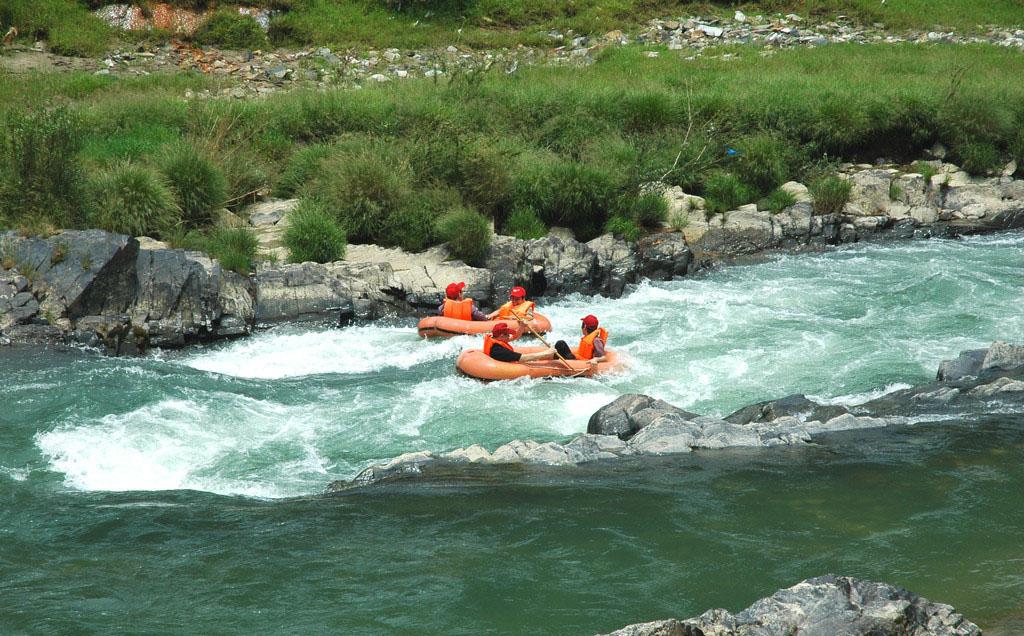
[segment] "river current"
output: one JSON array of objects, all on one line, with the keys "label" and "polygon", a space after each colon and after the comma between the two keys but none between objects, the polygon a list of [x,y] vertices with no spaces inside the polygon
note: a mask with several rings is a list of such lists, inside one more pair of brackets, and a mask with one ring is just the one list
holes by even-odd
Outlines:
[{"label": "river current", "polygon": [[622,373],[590,379],[480,383],[456,375],[453,359],[475,339],[420,342],[412,320],[344,328],[283,326],[240,341],[121,360],[82,352],[0,350],[0,633],[305,634],[314,633],[587,634],[643,620],[692,615],[714,606],[734,610],[803,578],[830,572],[885,580],[954,606],[983,627],[1012,625],[1024,612],[1024,417],[1012,409],[966,417],[943,414],[913,426],[831,436],[811,448],[705,452],[654,460],[607,462],[572,468],[501,468],[321,496],[330,481],[351,478],[368,465],[414,450],[440,451],[476,443],[492,449],[512,439],[563,440],[584,431],[591,412],[625,392],[644,392],[695,412],[723,415],[752,402],[800,392],[823,401],[850,404],[932,378],[940,361],[997,339],[1024,343],[1024,235],[1007,235],[853,247],[822,254],[784,256],[669,283],[643,284],[620,299],[571,297],[539,306],[555,325],[554,338],[574,338],[581,315],[596,313],[629,363]]}]

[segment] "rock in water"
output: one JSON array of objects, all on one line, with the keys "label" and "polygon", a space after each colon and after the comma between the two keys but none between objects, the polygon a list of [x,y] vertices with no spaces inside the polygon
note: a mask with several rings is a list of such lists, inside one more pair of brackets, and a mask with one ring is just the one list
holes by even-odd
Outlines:
[{"label": "rock in water", "polygon": [[775,400],[765,401],[744,407],[724,418],[728,422],[738,424],[745,424],[772,421],[780,417],[789,416],[825,422],[835,417],[848,413],[848,409],[842,406],[822,405],[812,401],[802,394],[795,394]]},{"label": "rock in water", "polygon": [[710,610],[697,617],[685,620],[671,619],[632,625],[613,632],[608,636],[791,636],[798,633],[813,636],[981,636],[981,630],[948,605],[931,602],[904,589],[884,583],[828,575],[806,580],[758,601],[735,616],[722,609]]},{"label": "rock in water", "polygon": [[660,419],[667,418],[678,420],[692,420],[700,416],[686,411],[666,402],[640,394],[625,394],[595,412],[588,421],[587,434],[615,435],[624,440],[628,440],[643,428]]},{"label": "rock in water", "polygon": [[977,350],[964,351],[959,354],[958,358],[941,362],[938,370],[936,379],[942,381],[953,381],[962,379],[969,376],[975,376],[980,375],[982,364],[989,349],[979,349]]}]

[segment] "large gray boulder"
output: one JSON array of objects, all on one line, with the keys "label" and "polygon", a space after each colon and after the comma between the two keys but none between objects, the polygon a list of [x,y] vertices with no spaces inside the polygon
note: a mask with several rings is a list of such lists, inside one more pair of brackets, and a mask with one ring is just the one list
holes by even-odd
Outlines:
[{"label": "large gray boulder", "polygon": [[813,636],[981,636],[981,630],[948,605],[932,602],[904,589],[889,584],[833,575],[828,575],[805,580],[758,601],[735,616],[724,609],[709,610],[700,616],[684,620],[671,619],[631,625],[615,631],[607,636],[791,636],[798,633]]},{"label": "large gray boulder", "polygon": [[73,320],[86,315],[123,313],[131,303],[135,290],[134,269],[139,247],[135,239],[98,230],[67,230],[50,237],[20,237],[13,233],[0,235],[0,239],[6,260],[13,262],[16,270],[30,281],[32,295],[38,299],[40,312],[55,319],[65,318]]},{"label": "large gray boulder", "polygon": [[942,381],[953,381],[980,374],[983,362],[989,349],[979,349],[961,352],[957,358],[953,360],[942,361],[938,369],[936,379]]},{"label": "large gray boulder", "polygon": [[[253,288],[247,278],[221,268],[218,262],[197,253],[166,249],[140,250],[137,239],[96,230],[67,231],[48,237],[18,237],[11,234],[0,236],[6,259],[18,269],[18,276],[0,273],[0,330],[9,331],[19,325],[49,326],[55,329],[16,330],[5,335],[16,341],[37,342],[46,335],[60,334],[59,342],[69,338],[84,344],[105,346],[109,353],[136,353],[150,346],[180,346],[197,341],[247,334],[254,319]],[[6,291],[16,288],[18,293],[6,299]]]},{"label": "large gray boulder", "polygon": [[640,264],[635,247],[610,235],[604,235],[584,244],[557,231],[543,238],[528,241],[506,236],[495,236],[485,258],[484,267],[492,272],[495,304],[504,301],[508,289],[515,285],[525,286],[530,296],[554,296],[572,293],[599,294],[611,297],[620,297],[628,284],[636,281],[640,274]]},{"label": "large gray boulder", "polygon": [[639,269],[639,263],[637,252],[632,245],[609,234],[605,234],[586,243],[596,256],[595,277],[592,281],[592,285],[606,295],[613,297],[620,297],[625,290],[626,285],[637,281]]},{"label": "large gray boulder", "polygon": [[388,263],[357,263],[339,262],[323,264],[308,263],[264,267],[258,270],[255,278],[256,292],[255,320],[262,323],[281,321],[335,321],[355,318],[372,319],[410,310],[401,299],[403,287]]},{"label": "large gray boulder", "polygon": [[669,280],[673,278],[686,275],[692,262],[692,255],[682,233],[676,232],[664,232],[646,235],[637,242],[637,249],[640,262],[640,275],[654,280]]},{"label": "large gray boulder", "polygon": [[137,290],[135,299],[129,310],[132,324],[143,328],[148,335],[148,343],[152,346],[175,347],[194,342],[247,334],[251,329],[255,315],[254,297],[255,291],[250,280],[234,272],[223,269],[218,262],[200,253],[176,249],[162,250],[141,250],[138,255],[136,270]]},{"label": "large gray boulder", "polygon": [[588,421],[587,434],[614,435],[623,440],[628,440],[646,426],[663,419],[680,420],[691,420],[700,416],[674,406],[664,401],[640,394],[625,394],[597,410]]}]

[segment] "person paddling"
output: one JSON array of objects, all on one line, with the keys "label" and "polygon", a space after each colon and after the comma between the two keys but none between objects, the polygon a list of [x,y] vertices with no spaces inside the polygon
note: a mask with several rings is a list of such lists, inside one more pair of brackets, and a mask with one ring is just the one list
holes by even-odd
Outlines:
[{"label": "person paddling", "polygon": [[533,320],[534,314],[535,303],[531,301],[526,300],[526,289],[520,286],[516,286],[511,289],[509,294],[510,300],[486,317],[491,320],[496,319],[513,319],[529,321]]},{"label": "person paddling", "polygon": [[561,340],[555,343],[555,351],[564,358],[568,360],[587,360],[591,365],[595,365],[606,360],[606,354],[605,347],[608,337],[607,331],[599,326],[599,320],[593,315],[587,315],[581,319],[581,329],[582,337],[577,348],[577,354],[574,355],[565,341]]},{"label": "person paddling", "polygon": [[505,322],[495,324],[490,334],[485,334],[483,348],[484,354],[498,361],[514,363],[519,362],[527,362],[550,359],[555,355],[555,350],[550,348],[539,352],[529,353],[516,352],[509,342],[514,333]]},{"label": "person paddling", "polygon": [[490,318],[476,307],[474,301],[470,298],[464,298],[462,293],[466,282],[453,282],[446,287],[446,297],[442,304],[438,306],[437,313],[443,317],[469,321],[485,321]]}]

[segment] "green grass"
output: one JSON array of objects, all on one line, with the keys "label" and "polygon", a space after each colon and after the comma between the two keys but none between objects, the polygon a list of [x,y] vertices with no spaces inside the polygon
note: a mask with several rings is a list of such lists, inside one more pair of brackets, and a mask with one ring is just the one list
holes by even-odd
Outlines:
[{"label": "green grass", "polygon": [[[1001,166],[1024,150],[1024,85],[1005,79],[1024,75],[1024,56],[996,46],[839,46],[791,50],[763,59],[756,48],[733,47],[731,61],[710,56],[690,61],[671,51],[649,59],[641,46],[607,50],[588,68],[523,67],[513,76],[495,70],[470,80],[412,80],[353,91],[296,91],[249,102],[180,99],[183,91],[207,80],[190,76],[154,76],[127,81],[81,74],[19,77],[0,75],[0,108],[14,118],[37,117],[38,104],[65,103],[73,142],[59,156],[74,171],[106,169],[122,160],[160,167],[182,140],[203,140],[227,182],[227,200],[218,194],[196,210],[248,200],[244,195],[264,188],[315,199],[346,229],[349,239],[418,249],[441,241],[436,221],[452,208],[480,213],[511,233],[534,236],[553,225],[568,226],[584,241],[604,231],[612,217],[653,225],[663,219],[664,209],[639,197],[644,183],[660,180],[706,198],[711,209],[724,211],[761,199],[786,180],[812,181],[826,165],[845,160],[859,162],[885,157],[908,165],[938,141],[948,146],[951,159],[979,172]],[[17,153],[7,152],[0,174],[32,174]],[[15,212],[23,219],[22,208],[0,211],[9,227]],[[207,227],[210,221],[200,212],[196,226]],[[27,207],[43,215],[45,202]],[[59,223],[82,223],[69,216]]]}]

